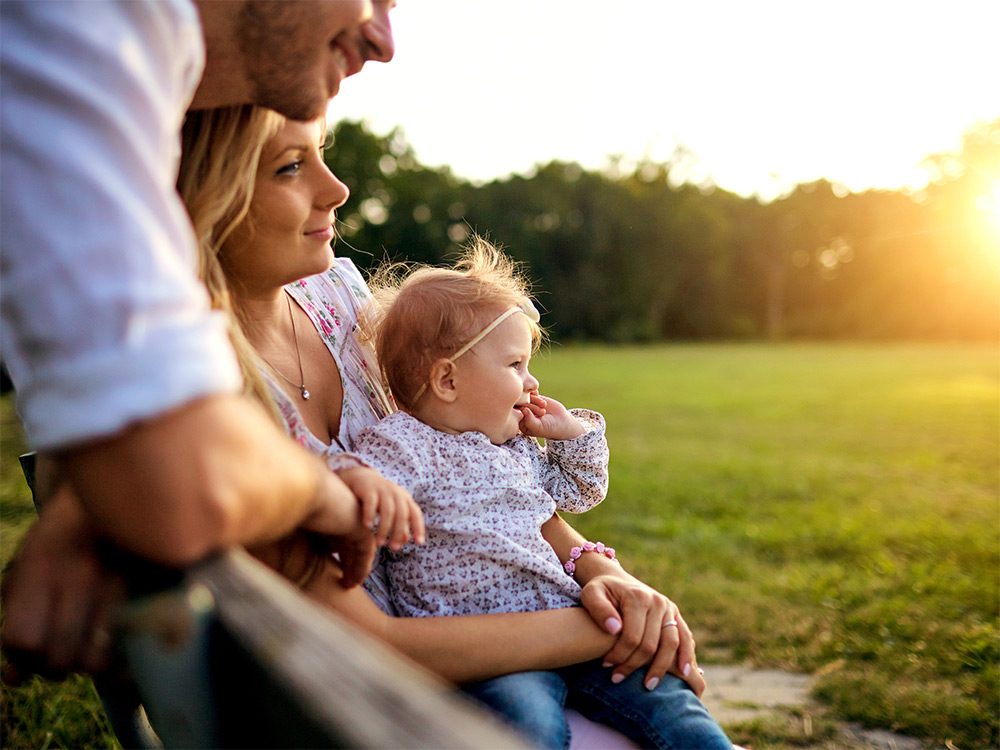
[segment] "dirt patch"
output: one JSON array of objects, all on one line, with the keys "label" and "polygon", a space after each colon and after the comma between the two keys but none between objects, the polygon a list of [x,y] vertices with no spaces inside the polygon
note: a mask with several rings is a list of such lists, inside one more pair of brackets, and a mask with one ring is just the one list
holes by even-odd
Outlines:
[{"label": "dirt patch", "polygon": [[[772,670],[756,670],[739,666],[703,665],[708,688],[701,699],[711,713],[723,726],[747,721],[772,714],[784,714],[792,710],[806,710],[817,705],[810,698],[811,676]],[[879,729],[864,729],[858,725],[844,723],[840,728],[840,741],[824,747],[851,748],[878,748],[884,750],[924,750],[929,747],[919,739]]]},{"label": "dirt patch", "polygon": [[805,707],[812,703],[809,697],[810,677],[776,670],[755,670],[738,666],[711,666],[704,666],[707,688],[702,700],[713,716],[722,724],[746,721],[781,708]]}]

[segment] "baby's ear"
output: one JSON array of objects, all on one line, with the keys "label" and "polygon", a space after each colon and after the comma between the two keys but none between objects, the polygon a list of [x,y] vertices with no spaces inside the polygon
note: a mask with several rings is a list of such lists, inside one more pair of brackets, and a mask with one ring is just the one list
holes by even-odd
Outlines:
[{"label": "baby's ear", "polygon": [[431,367],[428,389],[433,396],[447,403],[453,403],[458,394],[454,383],[455,365],[451,360],[442,358],[435,361]]}]

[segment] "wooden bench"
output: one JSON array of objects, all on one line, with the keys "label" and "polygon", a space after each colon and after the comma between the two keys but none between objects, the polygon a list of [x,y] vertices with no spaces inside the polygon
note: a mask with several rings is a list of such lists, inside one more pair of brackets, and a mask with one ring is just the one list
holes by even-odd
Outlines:
[{"label": "wooden bench", "polygon": [[[167,589],[132,599],[122,613],[116,644],[127,660],[128,679],[99,678],[96,682],[113,726],[124,747],[210,748],[348,747],[353,748],[509,748],[529,746],[447,685],[334,614],[302,597],[294,587],[241,550],[230,550],[185,570]],[[33,455],[21,457],[26,477],[34,492]]]}]

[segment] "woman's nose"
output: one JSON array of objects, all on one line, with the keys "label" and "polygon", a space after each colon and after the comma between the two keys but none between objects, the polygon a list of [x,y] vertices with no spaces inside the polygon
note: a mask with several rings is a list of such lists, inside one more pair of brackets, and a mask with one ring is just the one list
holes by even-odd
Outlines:
[{"label": "woman's nose", "polygon": [[394,4],[393,0],[377,0],[373,5],[373,14],[369,21],[364,24],[362,31],[365,42],[365,59],[388,63],[394,56],[395,48],[389,13]]},{"label": "woman's nose", "polygon": [[335,209],[345,204],[350,194],[349,188],[332,171],[326,170],[326,182],[320,195],[318,196],[320,204],[326,209]]}]

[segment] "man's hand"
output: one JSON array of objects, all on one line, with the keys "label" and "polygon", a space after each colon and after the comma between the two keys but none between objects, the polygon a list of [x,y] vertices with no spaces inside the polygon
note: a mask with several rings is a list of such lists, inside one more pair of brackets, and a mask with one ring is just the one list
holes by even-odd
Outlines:
[{"label": "man's hand", "polygon": [[23,540],[13,564],[4,577],[2,589],[4,620],[0,637],[9,662],[2,675],[5,682],[16,683],[33,672],[58,679],[73,671],[99,672],[107,666],[112,640],[110,634],[117,611],[127,598],[125,580],[103,563],[98,553],[97,538],[84,516],[78,501],[68,485],[63,483],[49,499],[39,519]]},{"label": "man's hand", "polygon": [[705,682],[696,662],[694,638],[676,605],[669,599],[636,578],[623,572],[619,575],[603,575],[594,577],[584,587],[581,594],[581,602],[598,624],[612,634],[620,632],[618,640],[613,648],[604,657],[605,664],[614,665],[612,680],[620,681],[641,665],[649,664],[645,682],[646,688],[653,689],[668,671],[685,680],[699,697],[704,693]]}]

